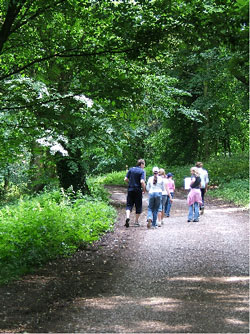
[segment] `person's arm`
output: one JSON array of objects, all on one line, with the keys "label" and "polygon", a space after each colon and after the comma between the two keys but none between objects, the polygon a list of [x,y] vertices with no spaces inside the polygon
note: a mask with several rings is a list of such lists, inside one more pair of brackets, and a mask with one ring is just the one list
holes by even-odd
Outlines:
[{"label": "person's arm", "polygon": [[150,183],[151,179],[150,177],[146,185],[146,189],[149,193],[151,185]]},{"label": "person's arm", "polygon": [[146,191],[146,187],[145,180],[144,179],[140,179],[142,180],[140,181],[141,183],[143,193],[147,192]]},{"label": "person's arm", "polygon": [[129,182],[130,170],[129,170],[126,175],[124,179],[124,181],[128,183]]},{"label": "person's arm", "polygon": [[207,192],[208,185],[209,179],[208,180],[208,176],[206,173],[205,184],[205,192]]},{"label": "person's arm", "polygon": [[171,202],[173,200],[169,189],[168,182],[165,183],[165,188],[170,199]]},{"label": "person's arm", "polygon": [[205,192],[207,192],[209,180],[208,175],[208,174],[206,171],[205,178]]}]

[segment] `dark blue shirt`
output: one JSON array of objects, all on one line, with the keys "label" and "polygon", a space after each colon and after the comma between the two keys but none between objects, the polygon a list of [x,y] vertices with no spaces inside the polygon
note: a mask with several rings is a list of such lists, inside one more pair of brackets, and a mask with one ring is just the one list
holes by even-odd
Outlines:
[{"label": "dark blue shirt", "polygon": [[141,190],[141,182],[140,182],[142,179],[145,180],[145,174],[143,169],[139,167],[133,167],[129,169],[126,176],[129,180],[128,189],[130,191],[137,190]]}]

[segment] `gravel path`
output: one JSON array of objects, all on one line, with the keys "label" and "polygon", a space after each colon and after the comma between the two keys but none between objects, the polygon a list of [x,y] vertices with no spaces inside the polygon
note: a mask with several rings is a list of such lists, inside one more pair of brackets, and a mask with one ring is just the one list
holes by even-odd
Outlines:
[{"label": "gravel path", "polygon": [[[114,233],[110,233],[99,243],[88,249],[78,252],[73,258],[54,262],[37,273],[9,286],[5,293],[3,289],[5,307],[9,306],[9,312],[15,312],[11,317],[8,312],[4,313],[5,321],[0,322],[1,328],[7,331],[19,332],[54,333],[64,332],[69,333],[249,333],[249,284],[248,275],[249,255],[248,212],[213,200],[208,201],[205,213],[198,223],[187,223],[187,214],[186,193],[182,192],[178,193],[174,201],[170,218],[166,218],[163,226],[156,230],[146,229],[146,218],[147,196],[144,197],[144,212],[141,217],[142,227],[124,228],[126,188],[111,187],[112,202],[117,208],[119,215]],[[23,302],[26,296],[30,303],[25,312],[15,309],[13,297]],[[14,324],[18,319],[20,324]]]}]

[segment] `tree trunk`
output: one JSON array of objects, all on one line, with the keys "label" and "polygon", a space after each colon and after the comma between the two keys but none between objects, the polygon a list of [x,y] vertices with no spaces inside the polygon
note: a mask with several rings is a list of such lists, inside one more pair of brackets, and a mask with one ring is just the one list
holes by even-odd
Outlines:
[{"label": "tree trunk", "polygon": [[60,153],[57,153],[56,157],[56,161],[57,173],[59,178],[60,186],[65,190],[72,187],[74,192],[78,192],[79,191],[83,194],[89,194],[89,189],[87,185],[86,178],[86,172],[82,164],[80,150],[77,150],[74,155],[71,151],[70,156],[64,156]]}]

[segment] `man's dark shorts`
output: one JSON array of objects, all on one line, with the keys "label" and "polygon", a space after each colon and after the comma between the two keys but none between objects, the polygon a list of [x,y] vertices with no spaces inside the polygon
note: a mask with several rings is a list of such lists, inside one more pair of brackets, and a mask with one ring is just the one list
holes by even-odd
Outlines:
[{"label": "man's dark shorts", "polygon": [[128,210],[132,211],[134,204],[136,209],[136,214],[141,214],[142,212],[142,190],[140,189],[136,190],[134,190],[128,191],[127,197],[127,201],[126,210]]}]

